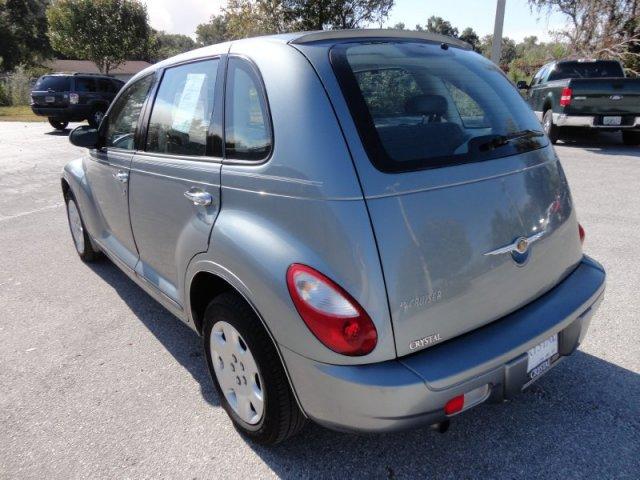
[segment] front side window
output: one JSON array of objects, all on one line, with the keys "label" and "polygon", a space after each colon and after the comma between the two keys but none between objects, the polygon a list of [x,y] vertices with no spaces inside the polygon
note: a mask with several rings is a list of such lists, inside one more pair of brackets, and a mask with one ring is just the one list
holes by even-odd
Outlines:
[{"label": "front side window", "polygon": [[148,75],[128,87],[118,99],[109,113],[106,132],[105,146],[130,150],[134,150],[134,139],[139,117],[144,103],[154,80],[154,75]]},{"label": "front side window", "polygon": [[472,52],[452,47],[446,50],[432,43],[393,41],[382,43],[350,43],[337,45],[331,49],[331,62],[363,143],[370,159],[379,170],[391,172],[418,170],[479,161],[511,155],[543,147],[547,144],[539,123],[517,91],[495,65]]},{"label": "front side window", "polygon": [[207,135],[214,108],[214,96],[219,59],[191,63],[167,69],[164,74],[158,90],[151,115],[147,136],[146,150],[151,152],[184,155],[205,156]]},{"label": "front side window", "polygon": [[255,69],[247,62],[239,58],[229,58],[226,89],[225,110],[225,154],[227,159],[248,160],[260,161],[268,157],[271,151],[272,141],[271,127],[266,98],[260,79]]}]

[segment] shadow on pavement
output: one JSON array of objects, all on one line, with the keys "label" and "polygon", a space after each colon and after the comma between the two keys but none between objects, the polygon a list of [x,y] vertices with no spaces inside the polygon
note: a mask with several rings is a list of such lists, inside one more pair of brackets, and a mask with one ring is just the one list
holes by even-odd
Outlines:
[{"label": "shadow on pavement", "polygon": [[[578,351],[509,403],[482,405],[454,419],[448,432],[442,435],[424,426],[398,434],[360,435],[333,432],[309,422],[299,435],[280,445],[269,448],[246,442],[278,476],[300,478],[415,478],[636,478],[640,468],[640,375],[594,356]],[[108,260],[90,265],[93,271],[112,286],[141,321],[200,385],[203,397],[214,406],[220,405],[203,359],[201,341],[197,334],[165,310]]]},{"label": "shadow on pavement", "polygon": [[112,287],[125,302],[137,317],[173,356],[192,376],[199,384],[203,398],[209,403],[215,406],[220,406],[217,393],[210,378],[203,355],[201,338],[189,327],[176,318],[152,298],[106,258],[89,265],[92,270]]},{"label": "shadow on pavement", "polygon": [[68,136],[72,129],[68,128],[63,129],[65,130],[55,130],[55,129],[48,132],[45,132],[46,135],[55,136]]}]

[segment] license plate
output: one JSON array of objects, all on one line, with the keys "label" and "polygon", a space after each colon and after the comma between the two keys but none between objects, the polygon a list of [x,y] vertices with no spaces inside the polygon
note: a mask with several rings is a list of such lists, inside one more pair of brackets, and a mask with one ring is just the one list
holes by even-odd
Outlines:
[{"label": "license plate", "polygon": [[54,103],[55,101],[55,97],[51,96],[46,96],[45,98],[45,102],[48,103]]},{"label": "license plate", "polygon": [[548,338],[528,351],[527,372],[531,381],[537,378],[547,371],[552,366],[553,357],[557,355],[558,351],[558,335],[556,334]]},{"label": "license plate", "polygon": [[603,125],[613,126],[617,126],[621,125],[622,120],[622,116],[604,116],[603,119]]}]

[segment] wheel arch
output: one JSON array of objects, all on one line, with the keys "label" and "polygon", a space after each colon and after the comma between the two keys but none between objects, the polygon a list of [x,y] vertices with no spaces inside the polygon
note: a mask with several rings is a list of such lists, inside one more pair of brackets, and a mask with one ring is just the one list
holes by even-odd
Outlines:
[{"label": "wheel arch", "polygon": [[209,302],[218,295],[224,292],[233,292],[241,296],[250,307],[265,330],[275,348],[286,375],[290,387],[296,402],[304,416],[308,418],[300,401],[278,343],[263,317],[254,304],[250,301],[247,288],[241,280],[231,272],[215,262],[208,260],[193,261],[187,272],[185,303],[185,312],[189,321],[198,334],[202,335],[203,314]]}]

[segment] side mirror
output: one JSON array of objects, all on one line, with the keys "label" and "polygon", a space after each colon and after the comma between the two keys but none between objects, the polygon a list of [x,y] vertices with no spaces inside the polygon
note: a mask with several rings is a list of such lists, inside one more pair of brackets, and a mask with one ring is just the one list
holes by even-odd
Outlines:
[{"label": "side mirror", "polygon": [[74,145],[79,147],[90,148],[96,148],[98,141],[98,130],[87,125],[83,125],[85,126],[80,126],[71,131],[69,135],[69,141]]},{"label": "side mirror", "polygon": [[530,88],[530,87],[526,81],[522,80],[519,80],[516,85],[519,90],[529,90]]}]

